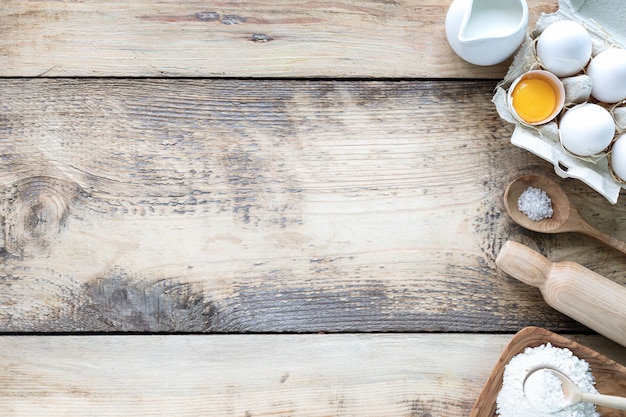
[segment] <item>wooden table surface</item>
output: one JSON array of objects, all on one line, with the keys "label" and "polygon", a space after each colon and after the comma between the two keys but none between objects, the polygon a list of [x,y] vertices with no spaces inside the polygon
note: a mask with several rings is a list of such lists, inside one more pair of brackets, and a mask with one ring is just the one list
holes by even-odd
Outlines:
[{"label": "wooden table surface", "polygon": [[[490,97],[511,62],[480,68],[460,60],[446,43],[443,24],[450,0],[235,1],[3,0],[0,10],[0,233],[0,413],[4,416],[467,416],[506,343],[524,326],[540,326],[573,339],[626,365],[626,350],[546,305],[537,289],[518,282],[497,269],[494,260],[505,241],[512,240],[532,246],[553,261],[571,260],[626,286],[624,255],[577,234],[541,235],[517,227],[506,214],[501,197],[508,182],[523,174],[543,173],[561,184],[585,219],[600,229],[626,241],[626,196],[614,206],[580,181],[559,179],[548,163],[508,142],[514,127],[499,118]],[[557,0],[529,0],[531,28],[541,13],[557,10]]]}]

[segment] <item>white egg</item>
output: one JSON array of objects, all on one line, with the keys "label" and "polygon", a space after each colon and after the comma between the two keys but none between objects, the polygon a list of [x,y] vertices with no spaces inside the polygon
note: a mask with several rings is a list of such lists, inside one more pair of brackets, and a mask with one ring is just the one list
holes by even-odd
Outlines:
[{"label": "white egg", "polygon": [[539,37],[536,46],[537,55],[542,66],[547,70],[560,77],[564,77],[573,75],[581,71],[588,64],[592,51],[592,44],[590,35],[582,25],[574,21],[566,20],[562,20],[553,23],[546,27]]},{"label": "white egg", "polygon": [[574,154],[580,156],[589,156],[597,154],[605,150],[610,144],[615,134],[615,122],[608,110],[596,104],[589,103],[585,103],[576,106],[566,111],[559,124],[559,134],[561,143],[565,149]]},{"label": "white egg", "polygon": [[599,101],[607,103],[615,103],[626,99],[626,50],[617,48],[613,48],[604,51],[595,56],[590,62],[587,69],[587,73],[593,81],[591,95]]},{"label": "white egg", "polygon": [[622,134],[617,138],[612,147],[610,156],[611,168],[613,172],[617,177],[623,181],[626,181],[626,134]]}]

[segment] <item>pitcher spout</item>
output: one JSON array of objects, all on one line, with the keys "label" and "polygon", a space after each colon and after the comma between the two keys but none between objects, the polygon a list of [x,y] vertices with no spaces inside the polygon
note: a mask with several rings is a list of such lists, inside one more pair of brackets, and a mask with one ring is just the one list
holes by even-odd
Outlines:
[{"label": "pitcher spout", "polygon": [[528,19],[528,10],[525,0],[473,0],[466,14],[459,33],[459,40],[462,42],[487,41],[494,39],[507,38],[517,35],[520,31],[525,31]]}]

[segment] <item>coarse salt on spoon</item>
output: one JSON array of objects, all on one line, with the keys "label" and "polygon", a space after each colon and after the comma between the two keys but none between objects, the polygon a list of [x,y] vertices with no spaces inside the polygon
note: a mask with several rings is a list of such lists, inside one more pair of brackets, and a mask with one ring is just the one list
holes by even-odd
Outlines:
[{"label": "coarse salt on spoon", "polygon": [[[619,240],[589,225],[571,204],[566,194],[555,182],[541,175],[526,175],[518,178],[509,184],[504,195],[504,205],[510,217],[519,225],[529,230],[542,233],[579,232],[594,238],[626,254],[626,243]],[[519,209],[518,200],[520,196],[529,187],[535,187],[546,192],[551,201],[553,212],[552,216],[538,221],[532,220]]]}]

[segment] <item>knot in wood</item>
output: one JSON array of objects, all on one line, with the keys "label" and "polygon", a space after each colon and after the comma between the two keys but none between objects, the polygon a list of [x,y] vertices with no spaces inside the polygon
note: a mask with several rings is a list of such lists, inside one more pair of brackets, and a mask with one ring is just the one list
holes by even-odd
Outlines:
[{"label": "knot in wood", "polygon": [[259,43],[265,43],[273,40],[273,38],[268,35],[264,34],[260,34],[258,33],[252,35],[252,41]]},{"label": "knot in wood", "polygon": [[79,191],[79,187],[71,181],[45,176],[37,176],[23,179],[13,184],[7,191],[4,207],[5,223],[5,250],[14,255],[21,255],[47,251],[66,226],[67,219],[69,215],[71,203],[76,197]]},{"label": "knot in wood", "polygon": [[216,12],[210,11],[203,11],[195,14],[195,16],[198,20],[207,21],[216,21],[220,19],[220,14]]}]

